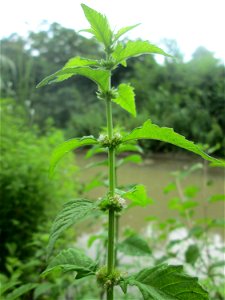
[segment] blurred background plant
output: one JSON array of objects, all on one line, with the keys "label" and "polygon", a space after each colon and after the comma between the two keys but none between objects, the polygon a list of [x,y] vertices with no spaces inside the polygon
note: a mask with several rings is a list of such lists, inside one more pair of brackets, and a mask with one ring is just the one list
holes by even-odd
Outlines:
[{"label": "blurred background plant", "polygon": [[[47,233],[52,220],[56,212],[61,206],[66,199],[74,198],[76,195],[76,189],[77,183],[75,177],[77,172],[77,168],[74,163],[74,155],[67,156],[61,167],[61,171],[57,173],[55,180],[50,180],[48,176],[49,161],[52,149],[56,145],[62,142],[65,139],[61,130],[52,128],[52,120],[47,120],[44,129],[44,133],[40,134],[38,127],[30,124],[25,111],[23,107],[15,103],[14,99],[1,99],[1,148],[0,191],[1,195],[0,216],[0,238],[1,242],[0,247],[0,268],[2,278],[3,286],[5,281],[7,282],[6,291],[23,282],[35,282],[39,281],[39,275],[45,266],[45,249],[48,241],[48,237]],[[72,231],[71,235],[75,240],[76,234]],[[70,241],[70,235],[66,238]]]}]

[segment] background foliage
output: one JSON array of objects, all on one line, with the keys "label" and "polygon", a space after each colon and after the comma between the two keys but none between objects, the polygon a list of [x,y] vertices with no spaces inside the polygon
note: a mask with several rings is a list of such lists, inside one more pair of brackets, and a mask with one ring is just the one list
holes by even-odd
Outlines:
[{"label": "background foliage", "polygon": [[[217,155],[224,155],[221,147],[224,143],[224,135],[225,125],[224,116],[225,112],[224,99],[224,66],[221,61],[214,57],[213,53],[202,47],[197,48],[190,61],[185,62],[175,41],[166,39],[164,43],[169,53],[175,56],[176,60],[166,59],[164,64],[159,64],[154,57],[146,56],[135,58],[125,70],[121,65],[114,73],[113,82],[116,86],[120,84],[122,78],[131,83],[135,88],[137,102],[138,118],[133,120],[126,112],[121,112],[115,105],[114,112],[119,124],[129,129],[141,124],[150,116],[153,122],[161,126],[173,127],[176,131],[190,139],[205,144],[213,145],[218,144]],[[47,31],[31,32],[27,38],[21,38],[15,34],[1,41],[2,52],[1,57],[3,71],[1,77],[1,92],[4,97],[14,96],[17,102],[22,104],[26,109],[32,123],[38,123],[42,130],[47,118],[51,116],[56,127],[65,129],[68,137],[97,134],[99,127],[105,124],[104,116],[101,103],[97,102],[93,92],[95,88],[93,83],[82,77],[70,79],[58,85],[52,85],[36,91],[35,86],[43,77],[61,68],[69,58],[76,56],[83,56],[92,58],[101,56],[102,51],[93,39],[87,39],[72,30],[63,27],[56,23],[52,23]],[[171,150],[171,145],[152,142],[145,146],[148,150],[159,151]]]},{"label": "background foliage", "polygon": [[10,254],[10,249],[14,249],[14,253],[18,259],[27,259],[32,252],[32,248],[26,245],[31,242],[33,234],[39,231],[39,227],[48,228],[48,223],[54,216],[54,214],[64,201],[75,196],[76,186],[73,173],[76,169],[73,163],[73,156],[68,156],[62,166],[62,171],[58,172],[55,180],[50,180],[48,176],[49,158],[53,147],[64,140],[62,132],[53,128],[46,123],[45,134],[41,136],[37,127],[31,126],[27,123],[24,110],[16,106],[13,100],[7,99],[1,100],[1,152],[0,165],[1,163],[0,178],[1,206],[0,207],[0,237],[1,241],[0,252],[1,259],[0,270],[5,270],[6,257]]}]

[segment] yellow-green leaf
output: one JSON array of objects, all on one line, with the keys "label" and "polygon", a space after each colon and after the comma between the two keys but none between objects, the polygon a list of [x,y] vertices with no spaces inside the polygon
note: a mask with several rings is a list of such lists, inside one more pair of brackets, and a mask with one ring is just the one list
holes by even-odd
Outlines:
[{"label": "yellow-green leaf", "polygon": [[112,39],[113,33],[111,29],[107,19],[105,16],[91,8],[84,4],[81,4],[82,8],[87,19],[91,26],[92,27],[88,31],[93,34],[98,41],[104,44],[106,48],[110,47],[112,43]]}]

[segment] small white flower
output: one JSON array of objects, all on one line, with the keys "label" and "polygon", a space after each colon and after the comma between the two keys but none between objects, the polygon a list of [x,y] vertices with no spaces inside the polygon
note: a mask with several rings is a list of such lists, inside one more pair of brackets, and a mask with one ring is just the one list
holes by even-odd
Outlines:
[{"label": "small white flower", "polygon": [[104,134],[100,134],[98,140],[100,142],[104,142],[107,136]]},{"label": "small white flower", "polygon": [[114,134],[114,138],[120,140],[121,140],[122,137],[120,133],[119,134],[118,132]]},{"label": "small white flower", "polygon": [[124,208],[128,207],[127,206],[126,200],[124,198],[120,197],[118,197],[118,203]]}]

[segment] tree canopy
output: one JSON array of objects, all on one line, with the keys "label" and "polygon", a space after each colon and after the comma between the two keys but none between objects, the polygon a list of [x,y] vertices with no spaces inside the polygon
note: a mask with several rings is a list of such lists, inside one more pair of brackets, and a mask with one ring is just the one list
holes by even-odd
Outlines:
[{"label": "tree canopy", "polygon": [[[171,127],[188,138],[210,146],[218,144],[217,154],[223,154],[221,149],[225,141],[223,133],[225,128],[224,82],[224,65],[215,57],[213,53],[202,47],[197,48],[190,61],[186,62],[175,40],[164,40],[167,50],[175,59],[165,59],[163,64],[158,63],[154,56],[134,57],[124,73],[124,66],[120,66],[113,74],[113,84],[119,85],[122,77],[126,79],[127,83],[131,82],[135,89],[137,102],[138,118],[133,118],[125,112],[121,112],[115,108],[115,112],[121,125],[127,129],[140,125],[146,118],[151,117],[154,123]],[[95,40],[86,38],[71,29],[65,28],[58,24],[53,22],[46,31],[31,32],[27,38],[23,38],[15,34],[1,40],[2,53],[1,58],[2,71],[1,78],[1,97],[13,97],[19,103],[25,106],[32,122],[39,124],[44,129],[45,122],[51,115],[56,126],[60,128],[66,129],[68,136],[78,136],[87,135],[96,131],[105,123],[101,104],[93,95],[95,88],[94,84],[82,77],[72,78],[58,85],[51,85],[39,90],[34,89],[36,85],[44,76],[59,70],[71,57],[84,56],[92,59],[99,58],[102,52]],[[152,150],[159,151],[165,150],[165,145],[152,142],[150,146]]]}]

